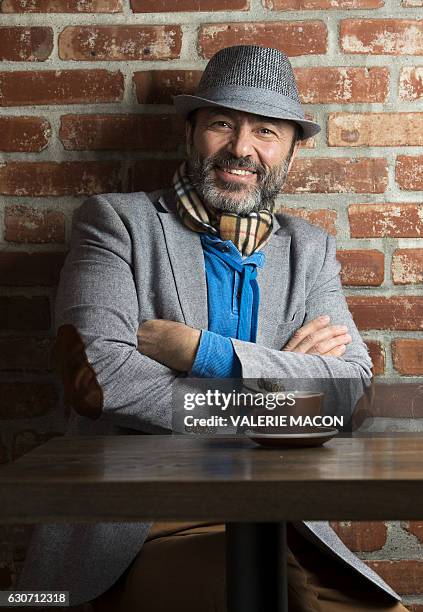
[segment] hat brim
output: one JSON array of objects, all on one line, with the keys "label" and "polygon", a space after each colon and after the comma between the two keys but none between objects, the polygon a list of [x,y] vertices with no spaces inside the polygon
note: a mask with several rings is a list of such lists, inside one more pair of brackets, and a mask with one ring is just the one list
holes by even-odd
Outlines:
[{"label": "hat brim", "polygon": [[244,100],[237,96],[236,99],[225,97],[213,100],[193,95],[183,94],[172,97],[177,112],[186,118],[191,112],[199,108],[208,107],[222,107],[267,117],[293,121],[300,125],[303,132],[300,138],[302,140],[312,137],[321,131],[320,125],[304,118],[301,118],[285,109],[277,109],[274,105],[270,106],[260,101]]}]

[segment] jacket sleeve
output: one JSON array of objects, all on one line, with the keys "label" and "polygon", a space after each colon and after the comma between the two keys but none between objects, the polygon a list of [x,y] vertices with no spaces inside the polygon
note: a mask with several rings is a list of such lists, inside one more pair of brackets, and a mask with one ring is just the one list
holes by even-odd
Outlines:
[{"label": "jacket sleeve", "polygon": [[62,270],[56,299],[55,320],[56,339],[53,354],[56,367],[60,372],[64,387],[65,403],[81,415],[94,419],[100,418],[111,419],[114,424],[150,433],[165,433],[172,428],[172,395],[174,383],[181,374],[141,354],[137,349],[137,332],[139,324],[139,307],[132,269],[132,249],[130,236],[124,223],[105,196],[95,196],[84,202],[74,213],[72,228],[71,247]]},{"label": "jacket sleeve", "polygon": [[[372,372],[372,363],[366,345],[362,340],[350,313],[343,292],[339,273],[340,265],[336,258],[336,242],[332,236],[327,235],[325,256],[322,267],[306,297],[306,314],[301,326],[321,315],[330,315],[331,324],[346,325],[352,340],[342,358],[297,353],[272,349],[232,338],[235,351],[241,364],[243,379],[288,379],[294,381],[302,381],[304,387],[306,379],[315,379],[309,385],[316,387],[318,379],[326,392],[330,391],[333,399],[333,406],[342,399],[343,403],[342,411],[350,414],[357,401],[371,384]],[[332,413],[340,410],[333,408]]]}]

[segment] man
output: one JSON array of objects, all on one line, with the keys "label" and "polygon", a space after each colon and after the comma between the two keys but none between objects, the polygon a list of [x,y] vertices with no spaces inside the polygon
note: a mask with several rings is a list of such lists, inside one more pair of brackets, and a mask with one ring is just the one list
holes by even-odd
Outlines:
[{"label": "man", "polygon": [[[342,292],[333,238],[302,220],[274,213],[275,201],[296,156],[301,141],[317,133],[321,127],[303,117],[290,61],[280,50],[251,46],[239,46],[221,50],[209,62],[195,96],[176,96],[176,110],[187,118],[187,162],[176,172],[173,188],[151,194],[109,194],[91,198],[75,212],[71,249],[62,273],[56,304],[57,355],[63,378],[66,402],[74,408],[67,434],[108,433],[164,433],[172,431],[172,392],[177,381],[189,377],[352,379],[360,381],[361,393],[371,379],[371,361],[349,313]],[[225,610],[224,579],[224,525],[127,523],[89,525],[43,526],[36,529],[19,587],[70,591],[72,605],[92,600],[94,610],[161,612],[165,610]],[[397,594],[344,546],[327,523],[289,524],[289,603],[291,612],[405,611]],[[351,392],[351,407],[359,399]]]}]

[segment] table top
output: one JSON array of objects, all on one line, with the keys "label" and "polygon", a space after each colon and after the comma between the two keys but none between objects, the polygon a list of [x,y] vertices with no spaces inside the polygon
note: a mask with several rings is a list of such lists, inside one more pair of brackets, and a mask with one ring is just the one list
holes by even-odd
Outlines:
[{"label": "table top", "polygon": [[55,437],[12,463],[0,468],[0,523],[69,522],[164,520],[259,521],[296,520],[376,520],[421,519],[423,515],[423,436],[419,433],[399,433],[333,439],[319,448],[264,449],[242,436],[154,435]]}]

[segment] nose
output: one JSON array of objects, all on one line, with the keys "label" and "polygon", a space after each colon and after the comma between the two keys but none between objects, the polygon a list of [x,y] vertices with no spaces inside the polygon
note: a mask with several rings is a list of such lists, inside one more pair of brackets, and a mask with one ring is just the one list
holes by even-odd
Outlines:
[{"label": "nose", "polygon": [[245,157],[253,155],[253,148],[251,134],[247,127],[243,126],[238,129],[233,131],[229,144],[229,149],[232,154],[236,157]]}]

